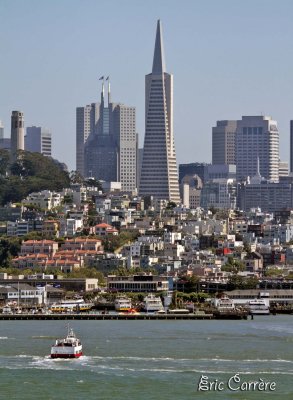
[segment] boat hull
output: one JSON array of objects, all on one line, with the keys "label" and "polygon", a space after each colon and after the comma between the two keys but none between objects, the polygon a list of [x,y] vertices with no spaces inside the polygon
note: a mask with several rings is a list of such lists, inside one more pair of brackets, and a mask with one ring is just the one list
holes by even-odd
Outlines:
[{"label": "boat hull", "polygon": [[251,310],[248,312],[252,315],[270,315],[270,310]]},{"label": "boat hull", "polygon": [[161,299],[152,295],[149,295],[144,298],[144,300],[143,311],[148,312],[157,312],[164,309],[163,306]]},{"label": "boat hull", "polygon": [[77,358],[81,356],[82,354],[82,346],[80,345],[78,346],[52,346],[51,351],[51,358]]},{"label": "boat hull", "polygon": [[132,303],[130,299],[122,297],[123,298],[118,298],[116,299],[114,304],[115,308],[115,311],[119,312],[128,311],[132,308]]},{"label": "boat hull", "polygon": [[164,307],[150,306],[149,307],[145,307],[144,306],[143,311],[148,312],[158,312],[164,309],[162,308]]},{"label": "boat hull", "polygon": [[51,358],[78,358],[82,356],[83,354],[81,351],[80,353],[72,354],[51,354]]},{"label": "boat hull", "polygon": [[120,312],[129,312],[131,309],[131,307],[118,307],[116,308],[115,306],[115,311]]}]

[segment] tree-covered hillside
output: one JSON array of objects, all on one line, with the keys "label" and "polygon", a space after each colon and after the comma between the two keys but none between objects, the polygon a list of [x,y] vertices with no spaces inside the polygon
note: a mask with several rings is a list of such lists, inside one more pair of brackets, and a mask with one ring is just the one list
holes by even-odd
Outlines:
[{"label": "tree-covered hillside", "polygon": [[10,202],[19,202],[30,193],[47,189],[52,191],[61,189],[69,186],[70,181],[68,172],[64,170],[63,165],[52,158],[46,157],[39,153],[35,153],[24,151],[19,151],[17,161],[11,164],[9,157],[9,152],[6,150],[0,150],[0,204],[4,205]]}]

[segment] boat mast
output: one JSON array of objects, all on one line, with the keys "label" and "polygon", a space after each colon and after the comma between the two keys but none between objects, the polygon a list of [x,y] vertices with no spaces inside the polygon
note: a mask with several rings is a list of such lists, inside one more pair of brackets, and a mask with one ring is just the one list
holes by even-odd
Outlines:
[{"label": "boat mast", "polygon": [[19,289],[19,280],[18,282],[18,294],[17,301],[18,299],[17,303],[17,307],[19,311],[19,302],[20,302],[19,298],[20,294]]}]

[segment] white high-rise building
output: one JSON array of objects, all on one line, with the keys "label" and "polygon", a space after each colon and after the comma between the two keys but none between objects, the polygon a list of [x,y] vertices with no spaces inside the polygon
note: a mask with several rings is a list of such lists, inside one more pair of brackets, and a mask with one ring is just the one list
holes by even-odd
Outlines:
[{"label": "white high-rise building", "polygon": [[236,168],[237,180],[240,181],[246,180],[248,176],[251,177],[255,175],[257,171],[258,158],[259,160],[259,171],[261,176],[270,181],[274,182],[278,182],[279,178],[279,134],[276,121],[272,120],[270,116],[243,116],[241,121],[237,121],[236,142]]},{"label": "white high-rise building", "polygon": [[118,153],[119,157],[118,162],[118,179],[121,183],[121,191],[134,191],[137,187],[137,168],[138,136],[136,132],[136,112],[135,107],[130,107],[119,103],[114,110],[114,120],[117,127],[118,141]]},{"label": "white high-rise building", "polygon": [[24,116],[23,112],[17,111],[12,111],[11,120],[11,157],[13,161],[15,161],[17,157],[17,151],[20,150],[24,150]]},{"label": "white high-rise building", "polygon": [[33,126],[26,128],[25,145],[25,150],[32,152],[37,152],[50,157],[52,154],[52,137],[51,133],[49,129],[40,127]]},{"label": "white high-rise building", "polygon": [[173,201],[179,204],[180,200],[178,174],[175,151],[173,128],[173,76],[166,72],[163,47],[161,23],[158,20],[152,72],[145,77],[145,131],[144,146],[142,166],[140,179],[139,192],[140,196],[153,196],[155,199]]}]

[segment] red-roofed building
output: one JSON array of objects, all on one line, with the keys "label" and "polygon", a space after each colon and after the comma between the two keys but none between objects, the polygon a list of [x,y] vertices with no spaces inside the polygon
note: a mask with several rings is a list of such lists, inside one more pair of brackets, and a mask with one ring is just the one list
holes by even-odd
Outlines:
[{"label": "red-roofed building", "polygon": [[100,239],[94,239],[79,237],[71,239],[67,239],[63,245],[62,243],[61,249],[64,250],[92,250],[97,252],[99,251],[103,251],[102,243]]},{"label": "red-roofed building", "polygon": [[108,224],[104,223],[101,223],[95,226],[95,234],[98,236],[118,235],[118,230],[116,229],[112,226]]},{"label": "red-roofed building", "polygon": [[58,250],[58,243],[52,240],[28,240],[23,242],[22,241],[21,250],[21,255],[34,254],[42,253],[47,255],[51,258]]}]

